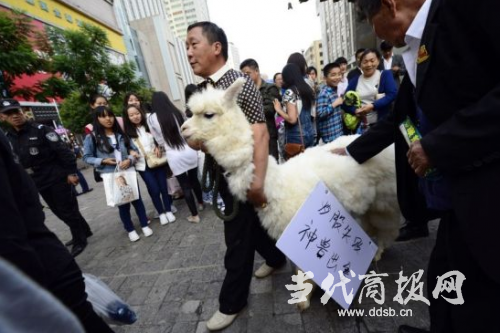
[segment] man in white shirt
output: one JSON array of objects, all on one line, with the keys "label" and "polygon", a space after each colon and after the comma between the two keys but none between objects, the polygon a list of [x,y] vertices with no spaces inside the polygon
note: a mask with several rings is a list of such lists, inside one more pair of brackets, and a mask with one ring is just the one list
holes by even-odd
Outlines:
[{"label": "man in white shirt", "polygon": [[393,54],[393,45],[386,41],[382,41],[380,45],[380,49],[382,54],[384,70],[392,70],[393,72],[394,79],[399,88],[401,82],[400,78],[406,74],[406,69],[405,64],[401,55]]},{"label": "man in white shirt", "polygon": [[[228,47],[227,38],[223,30],[211,22],[198,22],[189,26],[186,41],[188,59],[194,73],[206,79],[200,86],[202,90],[208,84],[220,89],[226,89],[239,78],[243,77],[247,79],[237,101],[252,129],[254,142],[253,163],[255,164],[253,182],[247,193],[247,202],[238,202],[238,212],[232,219],[224,221],[224,236],[227,249],[225,255],[224,262],[226,273],[219,296],[219,309],[207,322],[207,329],[212,330],[220,330],[232,324],[241,310],[246,306],[253,269],[255,250],[267,261],[254,273],[257,278],[263,278],[271,274],[275,269],[286,264],[286,258],[276,246],[274,241],[270,238],[261,225],[254,207],[265,207],[268,202],[263,190],[267,169],[269,136],[264,115],[262,97],[252,80],[247,76],[230,68],[227,63],[228,53]],[[231,194],[224,176],[220,177],[219,190],[225,205],[225,212],[227,216],[231,215],[233,208],[233,203],[236,199]],[[203,149],[203,144],[199,142],[187,142],[193,149]]]},{"label": "man in white shirt", "polygon": [[[500,112],[500,68],[484,61],[485,53],[490,60],[500,58],[500,47],[498,43],[500,1],[470,0],[357,0],[357,4],[371,22],[377,35],[397,47],[409,46],[403,54],[407,73],[401,84],[393,112],[387,119],[380,121],[367,132],[344,149],[333,151],[342,154],[348,153],[359,163],[363,163],[394,142],[399,205],[403,214],[409,221],[432,217],[432,209],[441,218],[435,246],[431,255],[427,272],[427,297],[430,303],[431,332],[448,333],[490,332],[497,331],[500,293],[500,266],[498,262],[498,237],[500,230],[497,207],[500,182],[500,150],[498,146]],[[407,119],[411,121],[421,134],[421,138],[407,144],[398,126]],[[407,326],[400,326],[399,333],[414,333],[427,331]]]},{"label": "man in white shirt", "polygon": [[338,85],[337,92],[338,96],[342,96],[344,95],[348,85],[347,70],[348,60],[344,57],[338,57],[334,62],[339,64],[342,76],[342,78]]}]

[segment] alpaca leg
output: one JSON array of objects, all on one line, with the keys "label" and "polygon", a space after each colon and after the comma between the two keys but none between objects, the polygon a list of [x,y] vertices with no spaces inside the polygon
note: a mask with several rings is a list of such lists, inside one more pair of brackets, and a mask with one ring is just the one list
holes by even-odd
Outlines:
[{"label": "alpaca leg", "polygon": [[384,251],[393,244],[394,240],[397,238],[399,231],[399,215],[394,212],[380,212],[372,210],[368,212],[366,218],[363,222],[369,225],[369,235],[377,240],[378,249],[374,259],[376,261],[380,260]]},{"label": "alpaca leg", "polygon": [[[314,292],[316,288],[316,284],[312,281],[314,280],[305,280],[306,283],[310,283],[312,285],[312,289],[310,293],[307,295],[306,296],[306,301],[296,303],[296,305],[299,311],[304,311],[310,307],[310,301]],[[298,274],[299,267],[298,269],[296,266],[295,273]]]},{"label": "alpaca leg", "polygon": [[297,307],[300,312],[307,310],[310,306],[310,302],[313,294],[316,289],[317,285],[311,280],[306,280],[307,282],[312,284],[312,288],[311,292],[307,295],[306,296],[306,301],[301,302],[297,303]]}]

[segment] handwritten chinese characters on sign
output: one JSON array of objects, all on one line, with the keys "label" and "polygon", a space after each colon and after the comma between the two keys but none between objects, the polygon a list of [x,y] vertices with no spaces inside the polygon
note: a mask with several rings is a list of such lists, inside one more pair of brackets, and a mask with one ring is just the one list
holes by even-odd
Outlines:
[{"label": "handwritten chinese characters on sign", "polygon": [[[314,275],[313,280],[339,304],[345,309],[348,309],[352,301],[352,297],[344,297],[344,294],[355,295],[362,282],[359,278],[352,278],[352,274],[359,275],[366,274],[367,270],[377,251],[377,246],[369,237],[329,190],[323,182],[319,182],[292,220],[278,241],[276,246],[304,272],[311,271]],[[334,288],[339,282],[343,284],[341,288]],[[323,283],[325,279],[331,284]]]}]

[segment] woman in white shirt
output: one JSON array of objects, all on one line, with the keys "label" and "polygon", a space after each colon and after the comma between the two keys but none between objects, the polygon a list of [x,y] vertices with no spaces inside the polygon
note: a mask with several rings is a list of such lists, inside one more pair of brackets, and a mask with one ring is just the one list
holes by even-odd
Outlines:
[{"label": "woman in white shirt", "polygon": [[172,201],[171,197],[168,193],[167,180],[166,182],[167,175],[164,167],[149,168],[146,161],[145,156],[151,153],[155,153],[157,157],[161,157],[162,153],[154,140],[153,136],[149,131],[146,121],[146,116],[141,108],[133,104],[129,104],[125,109],[123,114],[125,132],[129,137],[137,148],[139,153],[138,160],[135,165],[136,169],[144,181],[146,185],[148,192],[159,215],[161,225],[174,222],[176,219],[172,211]]},{"label": "woman in white shirt", "polygon": [[169,165],[174,175],[177,179],[183,191],[185,199],[192,215],[186,219],[191,222],[198,223],[200,220],[196,203],[191,190],[193,190],[198,203],[198,208],[203,209],[202,190],[197,176],[198,172],[198,161],[197,152],[188,146],[181,134],[180,127],[184,121],[183,115],[175,106],[164,92],[155,92],[152,97],[152,112],[147,120],[150,129],[156,141],[165,147],[167,157]]},{"label": "woman in white shirt", "polygon": [[397,87],[393,77],[392,71],[378,70],[380,59],[380,55],[378,51],[373,49],[367,49],[361,54],[360,61],[360,66],[363,74],[353,79],[349,82],[346,92],[355,91],[359,96],[363,105],[357,109],[355,106],[348,105],[344,102],[342,109],[346,112],[355,115],[361,119],[361,123],[356,132],[361,134],[378,121],[387,117],[392,107],[391,103],[395,100],[397,93]]}]

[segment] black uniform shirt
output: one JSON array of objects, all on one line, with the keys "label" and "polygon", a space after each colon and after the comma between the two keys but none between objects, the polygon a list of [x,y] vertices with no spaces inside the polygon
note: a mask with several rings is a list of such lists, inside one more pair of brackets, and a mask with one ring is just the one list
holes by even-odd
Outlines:
[{"label": "black uniform shirt", "polygon": [[12,154],[10,145],[0,129],[0,256],[12,263],[37,282],[47,287],[59,278],[62,273],[73,259],[68,251],[55,235],[44,224],[45,217],[39,200],[39,196],[32,179],[22,169],[17,161],[17,157]]},{"label": "black uniform shirt", "polygon": [[53,130],[47,126],[34,123],[28,121],[23,126],[19,132],[11,128],[6,134],[11,143],[15,152],[19,157],[21,164],[32,177],[39,190],[43,190],[60,181],[66,181],[67,176],[76,172],[76,158],[74,154]]}]

